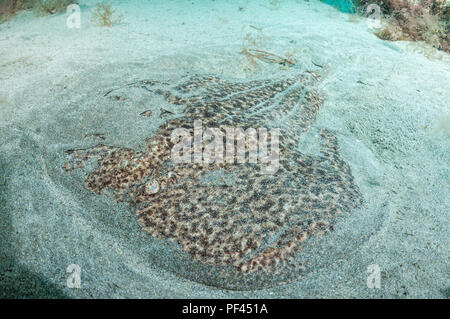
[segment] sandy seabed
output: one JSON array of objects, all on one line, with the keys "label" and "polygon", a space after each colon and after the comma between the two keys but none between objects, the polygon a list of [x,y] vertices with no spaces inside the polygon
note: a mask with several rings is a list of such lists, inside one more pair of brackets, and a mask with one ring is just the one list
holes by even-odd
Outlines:
[{"label": "sandy seabed", "polygon": [[[93,2],[81,1],[81,29],[69,29],[66,25],[66,14],[36,18],[32,12],[23,12],[0,27],[0,180],[1,296],[90,298],[95,297],[172,298],[449,298],[449,131],[450,71],[448,54],[439,51],[432,56],[424,45],[404,42],[385,42],[373,35],[362,18],[356,21],[348,15],[318,1],[285,1],[275,8],[258,1],[111,1],[113,7],[123,16],[121,22],[111,28],[99,27],[90,21]],[[158,102],[143,100],[136,104],[111,105],[103,96],[106,91],[137,80],[183,76],[187,74],[213,74],[235,79],[282,78],[299,71],[315,69],[324,74],[318,88],[326,99],[309,134],[301,139],[299,147],[305,152],[316,153],[318,127],[326,127],[338,136],[342,155],[349,164],[366,202],[359,219],[351,219],[338,230],[344,242],[346,234],[370,234],[345,258],[333,251],[333,242],[323,243],[318,259],[330,261],[288,283],[258,290],[227,290],[193,281],[161,266],[168,258],[163,247],[153,242],[141,228],[132,210],[123,203],[111,206],[109,198],[90,193],[84,187],[81,172],[69,178],[63,173],[64,150],[95,145],[98,141],[85,139],[87,134],[101,132],[105,137],[102,143],[138,149],[144,147],[145,140],[162,122],[136,116],[149,108],[157,112]],[[293,54],[299,63],[288,70],[277,65],[261,62],[255,70],[241,52],[244,43],[280,55]],[[67,287],[67,267],[72,263],[81,267],[81,290]],[[367,286],[369,264],[380,268],[380,289],[372,289]],[[368,222],[373,215],[379,216],[376,227]]]}]

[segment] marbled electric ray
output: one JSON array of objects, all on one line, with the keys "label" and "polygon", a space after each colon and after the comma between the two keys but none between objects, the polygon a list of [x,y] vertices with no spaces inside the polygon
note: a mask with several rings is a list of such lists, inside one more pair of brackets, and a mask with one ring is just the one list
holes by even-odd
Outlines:
[{"label": "marbled electric ray", "polygon": [[[185,106],[183,116],[170,119],[148,140],[146,152],[137,152],[131,149],[100,145],[92,148],[67,151],[68,161],[64,167],[67,171],[84,167],[88,161],[95,161],[99,167],[86,175],[86,187],[98,193],[110,188],[121,199],[136,208],[139,221],[147,232],[158,239],[172,239],[195,260],[203,264],[232,267],[243,278],[252,273],[276,273],[291,265],[292,256],[312,237],[328,234],[341,216],[362,205],[363,199],[353,179],[350,168],[340,155],[337,138],[325,128],[321,132],[321,154],[316,156],[303,154],[297,148],[299,135],[308,130],[322,104],[323,100],[314,87],[321,77],[313,72],[306,72],[297,76],[279,80],[230,81],[214,76],[194,76],[175,84],[146,80],[127,85],[120,90],[141,89],[147,94],[163,97],[168,103]],[[261,174],[263,163],[174,163],[170,156],[174,143],[171,139],[172,130],[185,127],[193,134],[193,120],[201,120],[204,127],[217,127],[224,132],[227,127],[258,128],[280,127],[279,168],[274,174]],[[218,170],[234,178],[232,182],[205,182],[205,175]],[[113,99],[113,90],[104,95]]]}]

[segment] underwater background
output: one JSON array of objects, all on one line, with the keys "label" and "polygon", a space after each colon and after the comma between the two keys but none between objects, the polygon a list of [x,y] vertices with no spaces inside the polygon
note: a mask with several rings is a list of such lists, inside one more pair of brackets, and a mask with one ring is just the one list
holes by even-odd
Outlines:
[{"label": "underwater background", "polygon": [[[0,296],[10,298],[411,298],[449,298],[449,112],[450,90],[448,1],[425,2],[300,0],[162,1],[79,1],[0,1]],[[289,265],[283,265],[284,257],[274,257],[275,271],[259,269],[247,276],[226,264],[192,252],[189,245],[197,242],[186,234],[166,234],[165,222],[145,223],[141,194],[160,196],[162,211],[187,212],[196,191],[206,198],[201,203],[219,203],[222,197],[244,199],[247,193],[238,187],[255,182],[248,191],[284,204],[290,215],[289,223],[275,226],[278,235],[262,239],[255,256],[283,254],[288,242],[273,243],[286,233],[300,243]],[[168,124],[201,119],[206,123],[226,122],[230,116],[236,125],[286,127],[280,137],[297,162],[287,162],[279,174],[265,180],[248,168],[247,176],[239,166],[233,175],[216,168],[196,184],[186,183],[181,195],[146,182],[156,167],[166,175],[170,171],[151,153],[151,141],[161,139]],[[314,217],[333,226],[308,232],[308,239],[299,239],[304,230],[295,220],[317,211]],[[237,210],[237,230],[261,235],[270,228],[261,217],[242,227],[243,210]],[[132,185],[118,181],[131,163],[146,165],[145,177]],[[323,173],[336,179],[332,192],[315,174]],[[339,214],[326,215],[320,206],[330,199]],[[223,223],[228,205],[218,215],[208,214],[207,221]],[[299,211],[295,205],[313,199],[319,206]],[[79,288],[71,286],[74,268],[81,270]],[[187,167],[188,177],[201,171],[197,168]],[[380,285],[370,285],[375,270]],[[281,208],[267,217],[280,216]],[[260,212],[277,206],[261,206]],[[247,201],[257,208],[261,202]]]}]

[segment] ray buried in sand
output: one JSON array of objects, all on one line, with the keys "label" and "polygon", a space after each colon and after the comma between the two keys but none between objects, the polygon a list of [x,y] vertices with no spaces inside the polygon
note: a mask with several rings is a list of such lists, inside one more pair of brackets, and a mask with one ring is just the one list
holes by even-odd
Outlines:
[{"label": "ray buried in sand", "polygon": [[[174,240],[189,255],[168,254],[160,261],[160,265],[190,279],[210,285],[232,289],[244,289],[270,286],[296,278],[301,271],[313,268],[315,263],[304,266],[303,260],[296,257],[310,239],[331,233],[341,218],[363,205],[363,197],[353,179],[350,168],[340,154],[337,136],[325,128],[320,130],[320,154],[310,155],[298,152],[299,135],[308,132],[324,100],[315,88],[320,76],[304,72],[291,78],[244,81],[222,79],[216,76],[194,76],[178,81],[171,85],[151,80],[143,80],[117,89],[115,93],[130,99],[138,92],[149,98],[161,97],[175,108],[184,106],[183,113],[167,120],[151,137],[147,138],[145,151],[102,144],[84,149],[70,149],[66,151],[68,161],[63,167],[68,172],[77,169],[85,169],[85,187],[99,194],[112,190],[116,200],[128,202],[131,207],[135,207],[140,224],[153,238]],[[275,174],[261,174],[262,169],[271,166]],[[123,100],[111,96],[113,103],[124,104]]]},{"label": "ray buried in sand", "polygon": [[262,174],[273,174],[277,172],[279,168],[279,137],[280,131],[277,127],[270,131],[270,154],[268,150],[268,141],[269,133],[267,129],[261,126],[257,129],[250,127],[245,130],[241,127],[236,127],[214,128],[208,127],[203,131],[202,120],[195,120],[193,124],[193,130],[188,128],[177,128],[172,131],[171,138],[174,145],[171,150],[171,158],[174,163],[182,163],[211,164],[234,163],[243,164],[248,158],[248,163],[255,164],[258,162],[268,165],[260,170]]}]

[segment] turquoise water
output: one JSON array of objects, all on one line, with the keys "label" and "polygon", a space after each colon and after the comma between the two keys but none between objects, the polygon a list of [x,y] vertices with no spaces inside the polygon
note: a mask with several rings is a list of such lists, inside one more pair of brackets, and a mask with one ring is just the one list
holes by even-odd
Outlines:
[{"label": "turquoise water", "polygon": [[322,2],[339,8],[342,12],[349,13],[355,13],[356,9],[355,5],[354,5],[353,1],[349,0],[341,0],[337,1],[333,0],[326,0]]}]

